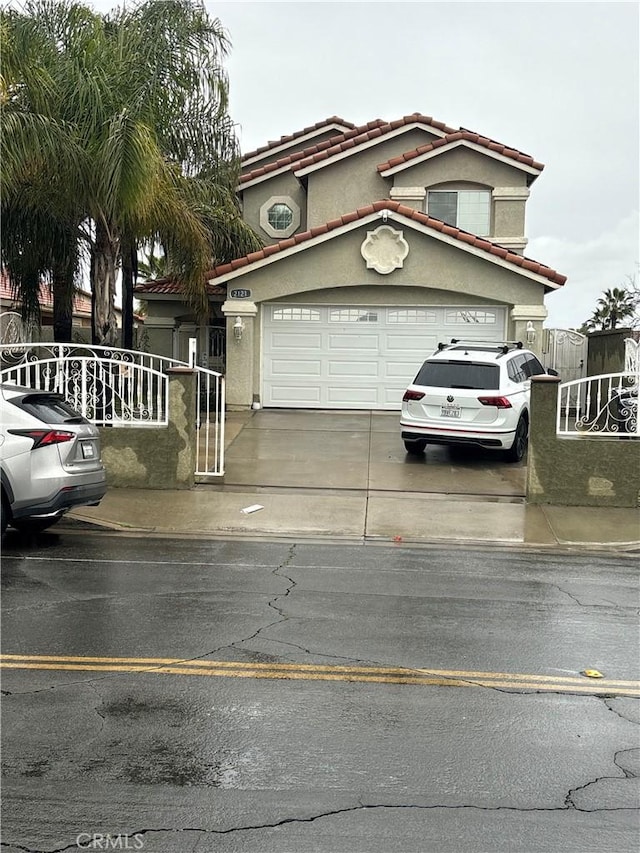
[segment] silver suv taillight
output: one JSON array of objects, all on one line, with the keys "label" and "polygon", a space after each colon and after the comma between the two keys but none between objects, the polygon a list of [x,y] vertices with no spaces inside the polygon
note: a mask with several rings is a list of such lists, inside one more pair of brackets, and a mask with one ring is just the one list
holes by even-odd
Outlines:
[{"label": "silver suv taillight", "polygon": [[67,431],[48,429],[26,429],[24,430],[8,430],[11,434],[23,436],[32,439],[33,443],[32,450],[42,447],[68,442],[75,439],[75,433]]}]

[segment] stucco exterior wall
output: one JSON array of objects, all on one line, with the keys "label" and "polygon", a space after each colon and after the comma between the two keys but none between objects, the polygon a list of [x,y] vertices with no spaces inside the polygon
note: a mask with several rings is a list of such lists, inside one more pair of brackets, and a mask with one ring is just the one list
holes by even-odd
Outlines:
[{"label": "stucco exterior wall", "polygon": [[581,436],[574,438],[558,437],[556,433],[556,412],[559,377],[533,377],[531,385],[531,424],[527,476],[527,499],[528,503],[574,506],[638,507],[640,492],[640,442],[633,439],[604,438]]},{"label": "stucco exterior wall", "polygon": [[409,166],[394,175],[394,185],[405,186],[424,186],[429,189],[444,182],[474,182],[488,187],[509,186],[526,187],[526,174],[521,170],[493,158],[461,146],[431,157],[413,166]]},{"label": "stucco exterior wall", "polygon": [[108,486],[123,488],[170,489],[190,489],[194,484],[196,442],[195,435],[196,389],[195,376],[191,370],[170,370],[169,397],[169,423],[166,428],[154,427],[100,427],[102,460],[106,470]]},{"label": "stucco exterior wall", "polygon": [[306,176],[307,184],[307,228],[321,225],[337,217],[355,210],[374,201],[389,197],[392,180],[383,178],[377,171],[377,166],[394,156],[430,142],[437,137],[417,129],[361,150],[355,155],[346,157],[330,165],[310,173]]},{"label": "stucco exterior wall", "polygon": [[499,243],[501,237],[507,238],[514,237],[524,237],[525,233],[525,224],[526,200],[507,200],[493,199],[492,204],[492,237]]}]

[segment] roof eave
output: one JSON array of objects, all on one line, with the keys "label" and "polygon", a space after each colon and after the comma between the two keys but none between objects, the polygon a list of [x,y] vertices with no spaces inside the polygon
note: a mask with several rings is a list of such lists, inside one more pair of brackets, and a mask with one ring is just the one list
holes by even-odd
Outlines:
[{"label": "roof eave", "polygon": [[511,157],[506,156],[489,148],[467,140],[457,140],[447,145],[441,146],[430,151],[378,172],[383,177],[391,177],[398,173],[459,147],[465,147],[522,171],[532,176],[532,181],[541,174],[542,169],[538,169]]}]

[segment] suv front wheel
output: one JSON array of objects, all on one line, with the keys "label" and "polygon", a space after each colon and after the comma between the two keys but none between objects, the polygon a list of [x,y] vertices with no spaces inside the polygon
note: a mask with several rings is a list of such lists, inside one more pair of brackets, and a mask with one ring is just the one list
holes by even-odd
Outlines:
[{"label": "suv front wheel", "polygon": [[512,446],[504,453],[508,462],[520,462],[523,458],[526,452],[528,443],[528,420],[525,415],[521,415],[518,421]]}]

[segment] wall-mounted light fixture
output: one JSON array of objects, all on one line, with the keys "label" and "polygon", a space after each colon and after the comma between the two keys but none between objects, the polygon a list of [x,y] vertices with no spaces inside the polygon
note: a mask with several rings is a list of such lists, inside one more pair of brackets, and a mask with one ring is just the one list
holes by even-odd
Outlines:
[{"label": "wall-mounted light fixture", "polygon": [[242,338],[245,325],[241,317],[237,315],[235,322],[233,326],[233,333],[236,341],[239,342]]},{"label": "wall-mounted light fixture", "polygon": [[526,328],[526,340],[527,344],[531,345],[535,343],[536,337],[536,332],[532,321],[528,321]]}]

